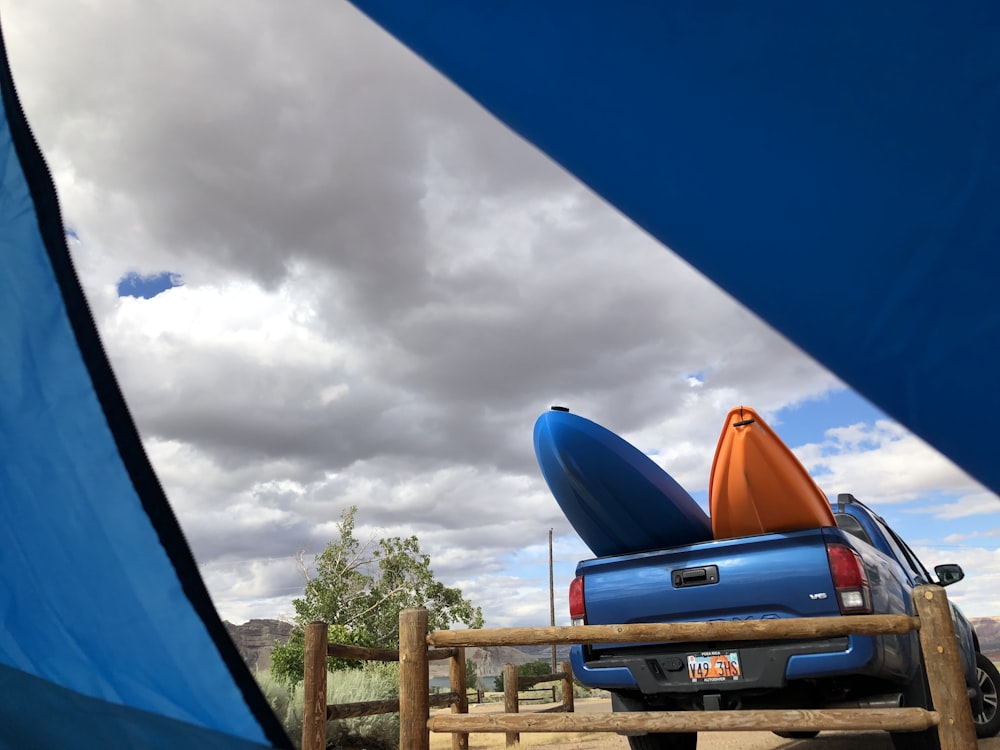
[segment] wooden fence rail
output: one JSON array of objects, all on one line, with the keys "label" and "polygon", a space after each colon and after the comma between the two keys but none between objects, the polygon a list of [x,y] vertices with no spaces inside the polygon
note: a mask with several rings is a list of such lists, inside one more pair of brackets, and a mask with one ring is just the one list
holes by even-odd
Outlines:
[{"label": "wooden fence rail", "polygon": [[[917,616],[856,616],[759,621],[490,629],[427,632],[427,610],[411,608],[400,613],[400,651],[388,653],[400,663],[400,747],[409,750],[429,750],[431,732],[452,733],[454,750],[467,750],[471,732],[505,732],[509,744],[515,744],[521,732],[630,732],[878,730],[923,731],[936,726],[942,750],[974,750],[977,745],[959,649],[945,592],[940,586],[919,586],[912,595]],[[852,635],[901,634],[918,630],[933,709],[915,707],[893,708],[855,708],[608,713],[593,714],[517,712],[516,689],[519,681],[515,670],[504,675],[505,686],[512,686],[516,700],[505,699],[504,714],[469,715],[465,679],[465,647],[573,644],[793,639]],[[314,627],[325,644],[326,626],[317,622],[306,628],[305,701],[302,750],[319,750],[325,746],[325,720],[332,712],[326,705],[326,648],[310,652],[310,628]],[[430,700],[428,662],[434,658],[451,658],[451,693]],[[450,701],[453,713],[430,716],[431,706]],[[572,697],[572,681],[568,665],[563,665],[566,674],[563,695]]]},{"label": "wooden fence rail", "polygon": [[[975,750],[976,740],[958,645],[945,592],[940,586],[919,586],[912,595],[917,616],[854,616],[827,618],[803,618],[765,621],[524,628],[426,632],[426,613],[408,609],[400,614],[401,648],[401,681],[400,745],[408,750],[429,750],[429,732],[570,732],[662,732],[775,730],[779,731],[870,730],[920,731],[936,726],[943,750]],[[426,662],[423,655],[429,647],[511,646],[562,643],[659,642],[812,638],[854,634],[904,633],[918,630],[934,711],[921,708],[679,712],[648,712],[596,714],[523,714],[429,716],[429,706],[420,696],[426,694]]]}]

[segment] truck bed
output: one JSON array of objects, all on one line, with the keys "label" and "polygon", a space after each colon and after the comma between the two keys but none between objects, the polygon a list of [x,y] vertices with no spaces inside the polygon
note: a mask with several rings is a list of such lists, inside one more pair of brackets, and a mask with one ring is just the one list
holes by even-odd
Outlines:
[{"label": "truck bed", "polygon": [[586,580],[586,615],[588,624],[730,620],[833,616],[840,614],[833,590],[826,551],[827,529],[810,530],[712,541],[657,551],[581,562],[576,572]]}]

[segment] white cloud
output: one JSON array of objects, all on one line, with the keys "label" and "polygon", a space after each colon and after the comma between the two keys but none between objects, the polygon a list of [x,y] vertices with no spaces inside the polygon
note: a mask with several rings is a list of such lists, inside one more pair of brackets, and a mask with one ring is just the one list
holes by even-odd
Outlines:
[{"label": "white cloud", "polygon": [[925,495],[930,491],[954,495],[964,495],[982,492],[982,487],[935,450],[894,422],[881,420],[873,424],[855,424],[826,430],[824,442],[805,445],[796,449],[795,453],[829,496],[848,492],[870,503],[885,504],[910,502]]},{"label": "white cloud", "polygon": [[985,491],[962,496],[949,503],[937,505],[931,505],[913,510],[915,512],[931,514],[935,519],[948,520],[985,515],[992,515],[1000,513],[1000,500],[992,493]]},{"label": "white cloud", "polygon": [[1000,528],[976,531],[969,533],[955,533],[944,536],[942,541],[946,545],[954,545],[968,540],[995,537],[1000,536]]},{"label": "white cloud", "polygon": [[949,599],[961,607],[966,615],[972,617],[995,616],[1000,610],[1000,549],[980,547],[929,547],[921,545],[913,547],[915,552],[928,568],[932,569],[935,565],[947,563],[959,563],[966,573],[966,578],[946,589]]}]

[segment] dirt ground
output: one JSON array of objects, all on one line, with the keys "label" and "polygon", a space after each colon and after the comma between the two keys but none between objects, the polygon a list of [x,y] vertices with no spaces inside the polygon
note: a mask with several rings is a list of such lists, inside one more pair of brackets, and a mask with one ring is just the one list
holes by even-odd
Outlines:
[{"label": "dirt ground", "polygon": [[[763,732],[706,732],[699,735],[698,750],[893,750],[889,736],[886,732],[823,732],[813,740],[788,740]],[[629,746],[626,738],[611,734],[557,733],[522,733],[519,747],[528,747],[537,750],[628,750]],[[481,733],[470,735],[469,750],[495,750],[505,747],[505,735],[501,733],[494,734]],[[576,700],[575,707],[577,712],[610,712],[610,701],[606,699]],[[431,750],[450,750],[452,744],[450,735],[431,734]],[[470,707],[470,712],[503,712],[502,704],[484,704]],[[1000,738],[979,741],[977,750],[1000,750]]]}]

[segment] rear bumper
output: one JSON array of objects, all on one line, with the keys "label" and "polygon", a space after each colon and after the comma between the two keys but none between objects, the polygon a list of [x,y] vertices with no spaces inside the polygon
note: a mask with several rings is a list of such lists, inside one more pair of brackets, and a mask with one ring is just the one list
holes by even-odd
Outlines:
[{"label": "rear bumper", "polygon": [[[592,688],[639,691],[645,694],[717,692],[781,688],[790,680],[817,679],[847,675],[876,675],[881,662],[876,649],[876,639],[869,636],[848,636],[807,641],[749,642],[734,644],[676,644],[598,652],[590,647],[573,646],[569,654],[574,676],[584,685]],[[743,674],[740,680],[723,682],[693,683],[688,676],[686,655],[710,649],[738,650]]]}]

